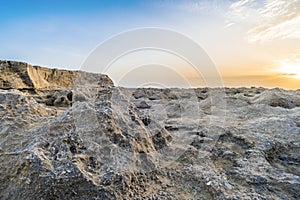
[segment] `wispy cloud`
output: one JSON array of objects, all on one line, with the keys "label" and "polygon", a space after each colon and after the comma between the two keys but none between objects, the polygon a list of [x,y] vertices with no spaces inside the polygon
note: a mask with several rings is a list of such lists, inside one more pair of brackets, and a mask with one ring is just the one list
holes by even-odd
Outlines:
[{"label": "wispy cloud", "polygon": [[296,69],[297,68],[300,69],[300,53],[294,53],[286,56],[284,56],[286,57],[282,59],[277,61],[280,65],[294,65]]},{"label": "wispy cloud", "polygon": [[248,23],[251,25],[246,37],[249,42],[262,42],[275,39],[300,38],[300,0],[265,0],[261,1],[249,0],[238,0],[230,5],[227,19],[227,23],[232,25],[241,22]]},{"label": "wispy cloud", "polygon": [[237,23],[245,21],[247,22],[254,21],[257,16],[257,7],[259,7],[258,2],[254,0],[238,0],[229,5],[229,9],[227,13],[226,20],[226,27],[229,27]]}]

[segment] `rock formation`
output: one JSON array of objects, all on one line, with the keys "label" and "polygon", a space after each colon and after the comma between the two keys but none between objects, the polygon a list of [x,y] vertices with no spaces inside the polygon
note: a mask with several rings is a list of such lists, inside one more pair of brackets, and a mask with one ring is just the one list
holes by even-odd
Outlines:
[{"label": "rock formation", "polygon": [[43,68],[19,62],[0,61],[0,166],[0,199],[300,199],[300,90],[290,91],[279,89],[249,88],[219,88],[173,89],[139,88],[133,89],[114,87],[112,82],[106,75],[75,71],[71,71]]}]

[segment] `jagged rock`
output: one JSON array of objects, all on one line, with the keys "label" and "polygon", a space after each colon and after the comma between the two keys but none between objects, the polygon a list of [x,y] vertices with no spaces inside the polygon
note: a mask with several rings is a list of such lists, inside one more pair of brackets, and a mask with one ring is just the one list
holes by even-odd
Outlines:
[{"label": "jagged rock", "polygon": [[[113,87],[112,82],[107,76],[34,67],[24,63],[1,61],[0,90],[0,199],[300,199],[300,162],[299,158],[300,140],[300,108],[298,102],[300,91],[269,90],[262,88],[235,88],[161,89],[147,88],[131,89]],[[226,99],[226,105],[221,102]]]},{"label": "jagged rock", "polygon": [[142,109],[149,109],[151,106],[144,101],[142,101],[138,103],[137,108]]},{"label": "jagged rock", "polygon": [[[113,82],[106,75],[100,74],[96,74],[79,71],[72,71],[53,69],[46,68],[38,66],[33,66],[29,64],[21,62],[5,61],[0,61],[0,88],[8,90],[9,89],[17,89],[32,94],[37,94],[32,96],[36,98],[39,103],[43,103],[49,106],[64,107],[71,107],[73,99],[73,94],[72,90],[75,88],[77,89],[81,87],[98,88],[109,86],[113,86]],[[86,100],[86,96],[81,94],[77,93],[76,100]]]},{"label": "jagged rock", "polygon": [[0,89],[33,89],[31,90],[39,89],[70,89],[74,88],[74,84],[83,85],[89,85],[89,87],[98,86],[108,85],[113,85],[112,81],[105,75],[101,75],[79,71],[72,71],[53,69],[46,68],[38,66],[33,66],[29,64],[23,62],[5,61],[0,61]]},{"label": "jagged rock", "polygon": [[298,95],[292,95],[287,92],[279,90],[273,89],[275,90],[271,90],[265,91],[254,100],[257,103],[261,103],[269,105],[275,107],[279,107],[291,109],[292,108],[299,107],[300,105],[300,96]]}]

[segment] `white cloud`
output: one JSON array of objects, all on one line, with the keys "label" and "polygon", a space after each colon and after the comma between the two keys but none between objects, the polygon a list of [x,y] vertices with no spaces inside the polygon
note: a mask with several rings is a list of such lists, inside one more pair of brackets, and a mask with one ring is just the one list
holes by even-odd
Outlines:
[{"label": "white cloud", "polygon": [[249,42],[262,42],[275,39],[282,39],[295,38],[300,39],[300,0],[266,0],[262,1],[248,0],[240,0],[231,4],[227,18],[227,24],[240,23],[247,23],[251,25],[246,37]]},{"label": "white cloud", "polygon": [[242,22],[249,22],[254,21],[256,20],[259,4],[257,1],[253,0],[238,0],[240,1],[235,1],[235,2],[229,5],[229,9],[227,13],[226,26],[227,27],[229,27],[235,24]]}]

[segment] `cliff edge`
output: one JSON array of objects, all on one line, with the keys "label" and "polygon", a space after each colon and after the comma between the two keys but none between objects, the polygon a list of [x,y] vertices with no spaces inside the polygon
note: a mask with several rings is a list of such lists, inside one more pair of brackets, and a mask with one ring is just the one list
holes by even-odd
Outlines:
[{"label": "cliff edge", "polygon": [[97,86],[97,83],[101,82],[104,85],[108,85],[112,86],[114,84],[109,77],[105,75],[101,74],[97,74],[89,73],[81,71],[71,71],[65,70],[53,69],[37,66],[33,66],[29,64],[22,62],[6,61],[0,60],[0,88],[3,89],[72,89],[76,83],[76,80],[83,79],[87,81],[83,84],[89,84],[89,86]]}]

